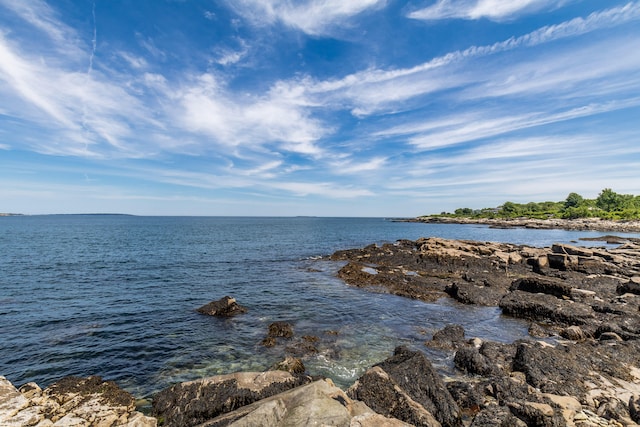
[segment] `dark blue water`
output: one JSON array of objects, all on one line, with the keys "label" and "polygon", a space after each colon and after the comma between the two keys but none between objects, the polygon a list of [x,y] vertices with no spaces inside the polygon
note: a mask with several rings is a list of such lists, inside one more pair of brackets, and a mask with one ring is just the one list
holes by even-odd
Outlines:
[{"label": "dark blue water", "polygon": [[[423,344],[434,331],[449,323],[464,323],[469,335],[508,342],[526,335],[526,323],[500,316],[498,309],[462,306],[445,299],[434,305],[388,295],[374,294],[347,286],[334,276],[342,264],[318,258],[341,249],[429,236],[521,243],[540,246],[603,234],[554,230],[504,230],[468,225],[398,223],[379,219],[331,218],[239,218],[94,216],[33,216],[0,218],[0,373],[17,385],[33,380],[44,386],[67,375],[102,375],[142,398],[177,381],[242,370],[264,370],[282,358],[282,347],[267,349],[260,345],[270,323],[279,319],[293,323],[296,335],[318,335],[320,354],[304,360],[309,372],[330,376],[340,385],[348,385],[367,367],[387,357],[396,345],[403,344],[426,350]],[[229,294],[250,309],[248,313],[228,320],[198,315],[195,308]]]}]

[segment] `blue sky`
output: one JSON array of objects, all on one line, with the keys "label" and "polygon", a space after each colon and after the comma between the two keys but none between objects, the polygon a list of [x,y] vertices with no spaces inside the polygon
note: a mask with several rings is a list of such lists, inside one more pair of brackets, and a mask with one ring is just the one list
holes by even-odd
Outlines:
[{"label": "blue sky", "polygon": [[605,187],[620,193],[640,194],[640,1],[540,0],[93,0],[0,0],[0,212],[39,213],[114,212],[147,215],[256,215],[413,216],[465,207],[494,207],[507,200],[517,202],[563,200],[572,191],[593,199]]}]

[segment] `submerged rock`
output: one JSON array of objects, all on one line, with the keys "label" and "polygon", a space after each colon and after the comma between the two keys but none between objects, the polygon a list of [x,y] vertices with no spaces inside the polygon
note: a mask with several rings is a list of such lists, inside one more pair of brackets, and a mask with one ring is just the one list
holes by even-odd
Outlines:
[{"label": "submerged rock", "polygon": [[248,312],[248,309],[238,304],[235,299],[228,296],[225,296],[219,300],[211,302],[197,309],[196,311],[202,314],[213,316],[228,317]]}]

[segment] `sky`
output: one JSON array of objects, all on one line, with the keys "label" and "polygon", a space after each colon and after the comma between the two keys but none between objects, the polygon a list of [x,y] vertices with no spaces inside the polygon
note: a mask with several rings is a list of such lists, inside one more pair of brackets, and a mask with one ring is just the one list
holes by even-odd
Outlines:
[{"label": "sky", "polygon": [[139,215],[347,216],[408,217],[466,208],[496,207],[506,201],[521,203],[564,200],[571,191],[593,199],[605,187],[624,194],[640,194],[640,1],[559,0],[0,0],[0,212],[31,214],[64,213],[123,213]]}]

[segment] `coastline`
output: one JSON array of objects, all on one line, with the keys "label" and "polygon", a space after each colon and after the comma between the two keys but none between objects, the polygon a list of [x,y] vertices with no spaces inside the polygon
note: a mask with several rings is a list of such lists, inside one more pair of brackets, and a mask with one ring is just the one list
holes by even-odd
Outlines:
[{"label": "coastline", "polygon": [[576,231],[598,231],[609,232],[640,233],[640,221],[636,220],[622,221],[607,220],[598,218],[558,219],[543,219],[521,218],[506,219],[502,218],[481,218],[430,216],[393,220],[399,222],[413,222],[430,223],[453,224],[474,224],[487,225],[492,228],[518,228],[541,229],[562,229]]}]

